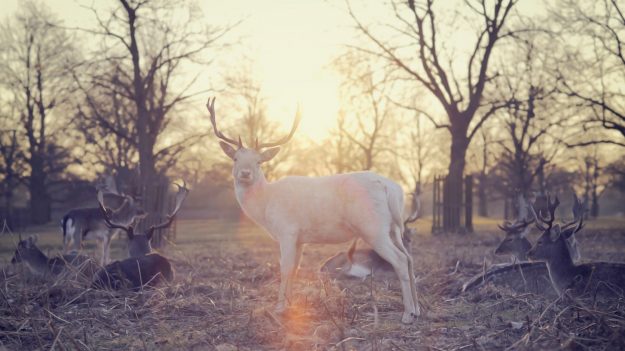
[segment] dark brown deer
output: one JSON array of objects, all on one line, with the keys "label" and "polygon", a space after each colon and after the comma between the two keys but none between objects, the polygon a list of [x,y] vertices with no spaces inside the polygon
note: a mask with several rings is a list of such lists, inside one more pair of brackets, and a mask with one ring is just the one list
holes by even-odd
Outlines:
[{"label": "dark brown deer", "polygon": [[[504,286],[518,292],[528,292],[545,295],[551,295],[557,293],[552,288],[547,267],[543,262],[526,262],[528,253],[532,246],[525,236],[530,229],[529,225],[536,222],[534,209],[524,201],[520,200],[520,205],[519,217],[515,223],[507,222],[499,227],[506,232],[506,236],[495,252],[500,254],[507,253],[512,255],[515,260],[512,264],[497,265],[492,267],[488,270],[473,277],[463,285],[463,292],[488,282],[496,286]],[[567,249],[573,257],[579,257],[579,250],[573,235],[566,240]],[[574,218],[578,218],[580,214],[577,202],[574,202],[573,211]],[[532,214],[532,219],[527,219],[528,213]]]},{"label": "dark brown deer", "polygon": [[513,262],[518,261],[527,261],[527,253],[531,248],[531,244],[527,238],[527,234],[530,232],[531,228],[530,224],[533,223],[533,219],[529,220],[527,219],[528,213],[528,205],[525,199],[522,195],[519,195],[518,200],[519,214],[515,223],[507,221],[502,225],[497,225],[506,235],[495,250],[495,255],[510,255]]},{"label": "dark brown deer", "polygon": [[[500,255],[509,254],[513,261],[527,261],[527,252],[531,249],[532,245],[527,236],[531,229],[530,224],[534,222],[534,217],[528,218],[529,213],[528,210],[533,211],[532,205],[527,203],[523,196],[519,196],[519,217],[515,223],[506,222],[498,227],[506,233],[504,238],[495,251],[495,254]],[[578,262],[581,258],[579,247],[575,235],[571,235],[566,241],[574,261]]]},{"label": "dark brown deer", "polygon": [[176,198],[175,207],[164,222],[150,227],[143,233],[136,233],[132,224],[126,224],[117,222],[113,215],[113,211],[104,205],[104,197],[102,191],[99,191],[97,197],[99,206],[99,210],[105,224],[109,228],[122,231],[126,233],[128,238],[128,251],[129,257],[138,257],[152,252],[151,241],[155,230],[169,227],[172,223],[176,215],[180,209],[188,193],[188,190],[185,185],[181,186],[177,185],[179,189]]},{"label": "dark brown deer", "polygon": [[147,287],[155,287],[163,281],[171,282],[174,278],[174,271],[168,259],[161,255],[156,253],[153,253],[138,257],[133,257],[120,261],[116,261],[110,264],[98,271],[93,280],[92,287],[98,289],[108,289],[119,290],[123,289],[136,290]]},{"label": "dark brown deer", "polygon": [[[320,272],[329,274],[331,278],[339,279],[344,278],[359,278],[363,279],[371,275],[380,276],[384,279],[392,277],[396,277],[393,266],[381,257],[372,249],[356,249],[358,239],[354,240],[347,252],[341,252],[326,260],[320,268]],[[411,210],[408,217],[404,222],[404,232],[402,238],[403,244],[410,253],[411,247],[412,237],[417,234],[414,228],[409,228],[408,224],[415,222],[419,217],[420,204],[419,191],[417,186],[412,194],[412,199]]]},{"label": "dark brown deer", "polygon": [[99,271],[93,281],[93,288],[122,289],[138,289],[145,286],[152,287],[164,280],[173,281],[174,271],[168,259],[157,253],[152,253],[150,241],[155,230],[169,227],[175,218],[189,192],[186,187],[177,185],[178,189],[175,206],[172,212],[164,222],[150,227],[143,233],[136,234],[132,225],[126,226],[113,222],[109,214],[110,210],[104,206],[102,193],[98,192],[98,201],[106,223],[109,227],[122,230],[127,233],[129,240],[129,250],[132,256],[124,260],[114,262],[106,266]]},{"label": "dark brown deer", "polygon": [[[118,230],[110,227],[105,223],[103,214],[100,208],[95,207],[91,208],[79,208],[73,209],[66,213],[62,221],[64,248],[64,252],[74,251],[75,253],[81,249],[83,240],[97,240],[101,250],[100,264],[104,265],[110,261],[110,243],[112,239],[118,232]],[[141,205],[132,197],[124,194],[118,194],[114,189],[110,189],[106,193],[125,198],[122,205],[116,209],[110,210],[109,215],[110,219],[122,225],[127,226],[132,225],[135,221],[146,217],[147,213],[143,209]]]},{"label": "dark brown deer", "polygon": [[57,276],[63,273],[73,272],[80,276],[91,279],[97,269],[97,265],[87,256],[79,255],[75,253],[49,258],[36,246],[37,236],[30,236],[29,238],[19,241],[13,257],[10,263],[14,264],[23,263],[34,276],[45,277]]},{"label": "dark brown deer", "polygon": [[567,239],[583,228],[583,206],[575,195],[574,200],[574,220],[561,226],[553,223],[555,218],[555,212],[560,203],[557,196],[553,202],[549,201],[548,210],[549,216],[537,215],[533,212],[537,222],[537,226],[543,233],[528,254],[530,259],[544,261],[547,266],[551,282],[555,290],[561,295],[568,290],[574,296],[588,295],[593,296],[600,294],[606,296],[622,296],[625,288],[625,263],[603,262],[593,262],[581,264],[575,264]]}]

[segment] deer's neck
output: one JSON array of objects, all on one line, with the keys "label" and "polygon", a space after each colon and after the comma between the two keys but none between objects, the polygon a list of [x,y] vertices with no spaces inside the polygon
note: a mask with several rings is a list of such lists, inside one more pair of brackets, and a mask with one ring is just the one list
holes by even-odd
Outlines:
[{"label": "deer's neck", "polygon": [[33,273],[42,275],[46,273],[49,269],[48,262],[48,257],[42,252],[38,249],[31,249],[26,257],[23,256],[23,260],[28,269]]},{"label": "deer's neck", "polygon": [[265,208],[269,194],[268,189],[268,183],[261,171],[257,180],[251,184],[246,184],[238,183],[235,179],[235,194],[238,202],[245,214],[256,223],[266,228]]},{"label": "deer's neck", "polygon": [[550,278],[554,287],[560,294],[565,290],[570,287],[579,273],[580,275],[580,267],[576,266],[573,261],[566,247],[563,244],[558,250],[551,255],[549,260],[546,261],[547,266]]},{"label": "deer's neck", "polygon": [[520,261],[523,262],[528,261],[527,252],[531,249],[531,245],[529,241],[526,239],[521,241],[519,250],[516,254],[516,258]]}]

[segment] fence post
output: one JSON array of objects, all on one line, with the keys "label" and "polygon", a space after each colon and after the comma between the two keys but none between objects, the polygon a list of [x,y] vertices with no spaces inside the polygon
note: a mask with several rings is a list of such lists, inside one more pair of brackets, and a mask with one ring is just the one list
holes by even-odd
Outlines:
[{"label": "fence post", "polygon": [[473,231],[472,215],[473,213],[473,176],[469,175],[465,177],[465,204],[464,202],[465,208],[465,227],[467,232],[472,233]]},{"label": "fence post", "polygon": [[439,229],[438,215],[439,217],[438,200],[438,176],[435,175],[433,179],[432,190],[433,188],[433,192],[432,219],[432,228],[431,230],[432,234],[436,234],[440,228]]}]

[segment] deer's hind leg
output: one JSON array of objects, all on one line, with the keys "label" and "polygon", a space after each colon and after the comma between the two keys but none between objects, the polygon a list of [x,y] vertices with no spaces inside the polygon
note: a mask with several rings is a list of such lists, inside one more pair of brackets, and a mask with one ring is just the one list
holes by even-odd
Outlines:
[{"label": "deer's hind leg", "polygon": [[363,228],[362,238],[385,260],[392,265],[399,279],[401,288],[404,307],[402,318],[402,323],[411,323],[414,319],[414,317],[419,315],[418,305],[416,305],[413,293],[414,285],[411,287],[414,277],[411,280],[410,275],[412,274],[411,267],[408,256],[394,243],[390,233],[391,225],[382,225],[380,226],[372,226],[368,228]]},{"label": "deer's hind leg", "polygon": [[411,294],[414,301],[416,312],[416,316],[420,316],[420,307],[418,302],[418,298],[416,288],[415,276],[414,269],[414,262],[409,250],[404,246],[401,234],[403,231],[403,229],[393,224],[391,231],[391,235],[395,246],[399,249],[405,254],[408,261],[408,265],[411,290]]}]

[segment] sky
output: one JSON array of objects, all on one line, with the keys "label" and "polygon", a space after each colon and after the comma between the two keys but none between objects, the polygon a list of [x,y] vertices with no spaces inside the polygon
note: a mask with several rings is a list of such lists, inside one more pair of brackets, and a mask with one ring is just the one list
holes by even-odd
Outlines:
[{"label": "sky", "polygon": [[[269,116],[284,125],[284,130],[289,127],[298,105],[301,109],[303,119],[299,130],[313,139],[319,139],[327,135],[327,130],[333,126],[338,110],[338,87],[341,79],[330,64],[353,35],[353,24],[344,9],[335,5],[342,2],[311,1],[263,0],[258,1],[240,0],[219,1],[213,0],[196,1],[208,24],[225,25],[241,22],[229,35],[228,40],[237,40],[241,43],[224,54],[231,57],[245,56],[251,59],[256,81],[260,82],[268,102]],[[86,28],[94,25],[94,17],[84,6],[99,5],[105,2],[86,0],[46,0],[45,4],[69,27]],[[16,12],[20,0],[3,0],[4,13],[9,14]],[[226,70],[234,67],[209,67],[213,72]],[[228,62],[227,58],[222,57],[217,62]]]}]

